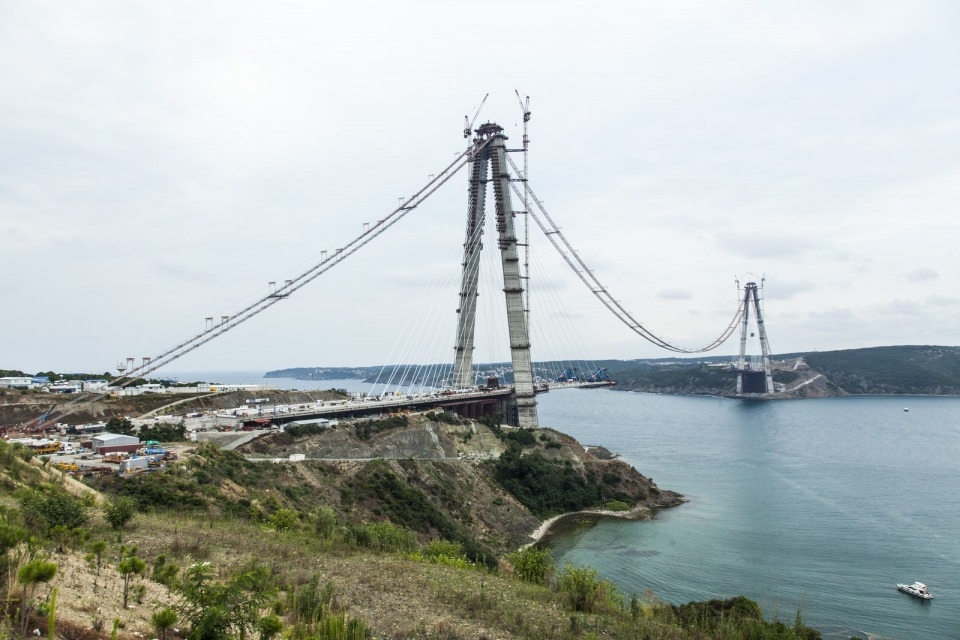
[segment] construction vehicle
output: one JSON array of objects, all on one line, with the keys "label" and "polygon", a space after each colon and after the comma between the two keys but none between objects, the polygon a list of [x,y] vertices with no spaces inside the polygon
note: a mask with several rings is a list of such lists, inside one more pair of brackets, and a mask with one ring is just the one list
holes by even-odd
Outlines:
[{"label": "construction vehicle", "polygon": [[79,471],[79,465],[75,463],[69,462],[56,462],[53,466],[58,469],[62,471],[69,472],[75,472]]},{"label": "construction vehicle", "polygon": [[63,446],[63,443],[59,441],[49,441],[33,447],[34,454],[42,455],[58,453]]},{"label": "construction vehicle", "polygon": [[599,368],[596,372],[591,375],[587,377],[587,382],[604,382],[609,381],[608,370],[607,368]]},{"label": "construction vehicle", "polygon": [[555,378],[557,382],[577,382],[582,381],[578,373],[578,367],[574,367],[572,368],[567,368]]}]

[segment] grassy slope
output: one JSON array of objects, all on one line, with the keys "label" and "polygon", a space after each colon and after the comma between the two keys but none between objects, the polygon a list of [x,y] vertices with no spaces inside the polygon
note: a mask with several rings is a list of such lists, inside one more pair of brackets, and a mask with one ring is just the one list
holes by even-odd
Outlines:
[{"label": "grassy slope", "polygon": [[[172,487],[168,494],[154,494],[150,512],[138,514],[122,534],[123,544],[137,546],[139,556],[151,565],[160,557],[182,568],[199,561],[209,562],[223,580],[254,562],[269,567],[269,586],[277,589],[277,610],[287,616],[285,595],[310,582],[329,586],[332,599],[349,616],[364,620],[377,638],[580,638],[585,634],[613,638],[666,638],[815,637],[806,633],[796,635],[791,627],[774,628],[746,614],[742,619],[725,612],[724,630],[708,632],[694,624],[679,625],[680,610],[657,604],[653,595],[631,603],[614,597],[609,584],[598,583],[607,595],[593,612],[574,611],[567,591],[524,583],[511,576],[508,563],[492,569],[463,562],[435,563],[409,555],[417,541],[390,530],[386,533],[405,541],[407,552],[377,552],[378,545],[370,542],[376,525],[352,524],[338,516],[326,520],[316,517],[317,510],[290,508],[311,493],[309,488],[292,497],[276,490],[290,471],[288,465],[254,465],[230,454],[208,448],[167,474],[150,474],[158,487]],[[104,637],[89,630],[115,618],[124,625],[119,637],[150,633],[150,612],[179,602],[175,593],[149,580],[134,579],[145,591],[142,600],[123,610],[119,605],[122,580],[115,569],[121,543],[106,525],[99,509],[94,508],[85,527],[88,542],[68,538],[62,553],[52,553],[52,539],[39,545],[61,569],[53,582],[36,593],[43,600],[54,586],[58,591],[58,634],[70,640]],[[0,443],[0,501],[9,523],[18,520],[13,494],[19,487],[48,485],[53,492],[64,487],[61,474],[29,464],[12,454],[13,447]],[[109,540],[102,574],[97,578],[92,562],[82,560],[90,540]],[[276,526],[276,516],[288,509],[295,515],[282,529]],[[108,487],[113,491],[130,490],[133,483]],[[45,629],[45,620],[36,617],[30,626]],[[323,512],[323,491],[317,491],[319,510]],[[371,475],[384,471],[381,463],[368,471]],[[169,505],[160,499],[176,498]]]}]

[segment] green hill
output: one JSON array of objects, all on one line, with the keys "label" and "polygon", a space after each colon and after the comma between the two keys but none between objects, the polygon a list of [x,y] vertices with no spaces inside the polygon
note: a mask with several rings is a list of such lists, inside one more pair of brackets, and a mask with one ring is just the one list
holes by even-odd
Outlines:
[{"label": "green hill", "polygon": [[[960,395],[960,347],[940,346],[893,346],[845,350],[774,355],[771,359],[774,382],[784,389],[798,386],[801,382],[816,379],[812,386],[799,388],[802,394],[788,397],[869,394],[905,395]],[[736,389],[736,374],[731,367],[721,366],[732,362],[730,357],[674,358],[652,360],[612,361],[597,362],[599,366],[607,366],[611,378],[617,381],[616,389],[672,394],[733,395]]]},{"label": "green hill", "polygon": [[810,368],[823,374],[847,394],[901,394],[960,395],[960,347],[932,346],[892,346],[861,349],[806,353],[802,356]]},{"label": "green hill", "polygon": [[[546,430],[532,438],[497,438],[510,453],[502,466],[493,460],[439,466],[408,461],[290,464],[248,461],[243,456],[207,445],[188,451],[167,470],[84,485],[52,468],[20,446],[0,441],[0,594],[0,633],[6,638],[42,636],[79,640],[157,637],[197,640],[247,637],[344,640],[371,638],[519,639],[660,638],[671,640],[816,639],[821,634],[804,626],[799,615],[788,622],[765,620],[759,605],[742,597],[676,606],[659,602],[653,594],[623,594],[589,567],[553,567],[549,553],[533,548],[491,559],[472,540],[491,546],[498,534],[481,516],[481,510],[518,509],[527,498],[545,513],[590,503],[593,484],[604,483],[626,501],[653,495],[654,486],[616,460],[606,468],[588,465],[572,474],[578,444]],[[519,497],[494,479],[515,480],[527,474],[554,475],[552,496]],[[460,489],[491,480],[490,495]],[[314,438],[319,434],[302,433],[291,438]]]}]

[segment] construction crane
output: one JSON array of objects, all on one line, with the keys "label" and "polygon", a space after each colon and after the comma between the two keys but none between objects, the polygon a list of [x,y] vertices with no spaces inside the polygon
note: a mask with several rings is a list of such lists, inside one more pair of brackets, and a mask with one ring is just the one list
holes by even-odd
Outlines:
[{"label": "construction crane", "polygon": [[605,366],[601,368],[597,369],[597,371],[586,378],[587,382],[606,382],[610,380],[608,374],[608,370]]},{"label": "construction crane", "polygon": [[478,117],[480,112],[488,97],[490,96],[488,92],[473,112],[473,118],[471,119],[468,114],[464,116],[464,122],[465,124],[463,133],[464,139],[469,139],[470,136],[473,130],[473,126]]},{"label": "construction crane", "polygon": [[35,424],[29,423],[26,428],[26,432],[43,432],[47,418],[53,411],[57,405],[55,404],[49,407],[38,419],[37,417]]}]

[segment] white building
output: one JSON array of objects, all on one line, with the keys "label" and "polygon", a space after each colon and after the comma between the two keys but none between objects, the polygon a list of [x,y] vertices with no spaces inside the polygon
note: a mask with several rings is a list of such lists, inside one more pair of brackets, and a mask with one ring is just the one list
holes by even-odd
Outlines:
[{"label": "white building", "polygon": [[0,377],[0,387],[9,388],[29,389],[32,385],[32,377],[28,376],[12,376],[8,377]]},{"label": "white building", "polygon": [[84,391],[89,392],[102,392],[106,390],[109,384],[107,380],[97,379],[95,380],[87,380],[82,383]]}]

